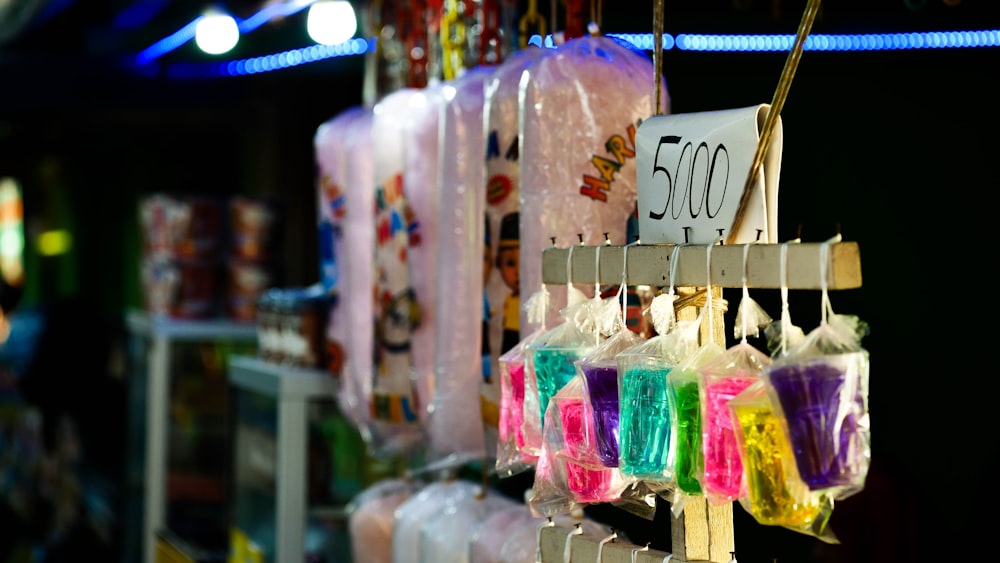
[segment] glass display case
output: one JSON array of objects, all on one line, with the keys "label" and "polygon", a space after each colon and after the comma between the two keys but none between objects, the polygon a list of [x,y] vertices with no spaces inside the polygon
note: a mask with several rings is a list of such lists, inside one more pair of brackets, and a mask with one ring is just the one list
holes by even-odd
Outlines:
[{"label": "glass display case", "polygon": [[337,409],[335,381],[328,372],[276,364],[255,357],[235,356],[230,359],[229,378],[233,387],[234,407],[232,561],[333,563],[351,561],[345,506],[361,488],[365,479],[365,449],[360,435]]},{"label": "glass display case", "polygon": [[126,511],[126,561],[157,562],[158,538],[165,532],[204,553],[228,553],[230,482],[232,454],[230,395],[227,374],[228,359],[232,354],[256,354],[256,330],[253,324],[217,320],[197,321],[172,319],[143,312],[128,312],[130,377],[129,382],[129,421]]}]

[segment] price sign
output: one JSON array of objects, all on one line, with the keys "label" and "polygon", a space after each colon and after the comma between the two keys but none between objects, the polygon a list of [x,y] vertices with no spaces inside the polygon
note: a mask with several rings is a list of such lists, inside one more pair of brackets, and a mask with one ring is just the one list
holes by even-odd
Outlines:
[{"label": "price sign", "polygon": [[[637,196],[639,232],[641,243],[710,244],[720,237],[728,241],[741,201],[762,127],[770,106],[762,104],[751,107],[727,110],[651,117],[642,123],[636,133]],[[775,125],[761,170],[746,197],[744,215],[733,243],[774,243],[777,239],[777,194],[782,142],[780,116]]]}]

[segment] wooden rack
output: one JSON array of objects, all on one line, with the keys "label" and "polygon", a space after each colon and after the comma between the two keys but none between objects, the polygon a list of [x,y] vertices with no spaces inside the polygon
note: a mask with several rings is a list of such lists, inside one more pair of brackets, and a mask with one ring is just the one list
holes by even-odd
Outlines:
[{"label": "wooden rack", "polygon": [[[674,245],[670,244],[617,246],[574,246],[570,262],[570,248],[549,247],[542,252],[542,281],[546,284],[566,284],[568,275],[574,283],[620,284],[624,275],[626,284],[666,287],[671,284],[671,259],[676,249],[673,286],[685,290],[706,286],[709,281],[714,289],[743,287],[744,277],[748,288],[819,290],[826,286],[830,291],[861,288],[860,252],[857,242],[840,242],[831,243],[803,243],[718,245],[711,248],[711,255],[707,245]],[[702,498],[692,498],[686,503],[682,516],[671,520],[671,553],[649,550],[632,552],[642,547],[622,542],[605,543],[602,553],[604,563],[664,561],[670,555],[669,561],[680,563],[707,561],[722,563],[729,561],[735,549],[731,503],[716,507]],[[542,563],[561,561],[569,540],[575,560],[594,561],[604,539],[572,534],[573,528],[550,527],[541,530],[539,545]],[[717,311],[712,335],[703,332],[702,338],[710,338],[720,345],[726,345],[721,311]],[[681,317],[693,317],[692,311],[678,312]],[[782,256],[784,252],[784,277],[782,281]],[[598,247],[600,261],[598,273]]]}]

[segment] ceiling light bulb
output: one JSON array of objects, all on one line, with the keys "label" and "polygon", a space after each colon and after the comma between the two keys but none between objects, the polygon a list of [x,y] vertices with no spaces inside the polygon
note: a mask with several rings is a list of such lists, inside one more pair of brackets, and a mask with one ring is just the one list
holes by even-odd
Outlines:
[{"label": "ceiling light bulb", "polygon": [[351,3],[346,0],[318,0],[310,6],[307,16],[307,30],[311,39],[317,43],[325,45],[333,45],[342,43],[352,38],[357,30],[357,23],[355,11]]},{"label": "ceiling light bulb", "polygon": [[199,48],[206,53],[216,55],[228,52],[237,44],[240,35],[237,23],[231,15],[213,10],[207,12],[199,19],[195,29],[195,41]]}]

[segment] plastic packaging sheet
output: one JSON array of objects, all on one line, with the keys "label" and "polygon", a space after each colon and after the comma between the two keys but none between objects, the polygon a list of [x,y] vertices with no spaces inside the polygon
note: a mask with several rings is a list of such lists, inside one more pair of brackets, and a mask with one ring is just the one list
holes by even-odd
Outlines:
[{"label": "plastic packaging sheet", "polygon": [[785,355],[776,360],[764,374],[768,381],[773,403],[780,408],[800,475],[812,490],[825,491],[838,500],[852,496],[863,489],[871,461],[870,422],[868,409],[869,377],[869,354],[859,343],[868,326],[853,315],[833,315],[824,294],[824,321]]},{"label": "plastic packaging sheet", "polygon": [[[337,263],[345,253],[343,231],[345,212],[348,159],[346,141],[347,133],[353,121],[366,112],[362,107],[351,107],[318,126],[313,141],[317,177],[316,181],[320,258],[320,275],[322,288],[330,293],[338,291],[342,268]],[[333,326],[334,317],[331,313],[330,330],[338,329],[335,335],[339,343],[345,341],[343,328]],[[347,324],[341,319],[341,325]]]},{"label": "plastic packaging sheet", "polygon": [[[585,357],[576,362],[577,372],[583,381],[586,410],[593,419],[595,443],[593,446],[598,460],[604,467],[619,468],[619,441],[620,403],[618,382],[619,378],[617,358],[618,354],[642,342],[642,337],[627,328],[623,319],[618,329]],[[617,307],[618,298],[614,298],[616,318],[621,316],[620,307]]]},{"label": "plastic packaging sheet", "polygon": [[433,401],[437,299],[440,194],[439,177],[439,152],[440,119],[444,100],[441,83],[436,83],[418,91],[410,100],[405,131],[405,168],[403,182],[403,191],[412,211],[414,219],[410,239],[411,243],[407,251],[412,288],[415,293],[420,318],[412,333],[413,375],[418,393],[421,422],[426,423],[427,406]]},{"label": "plastic packaging sheet", "polygon": [[512,506],[513,501],[497,494],[487,494],[464,497],[444,510],[430,516],[420,530],[420,561],[424,563],[468,563],[470,555],[470,540],[477,525],[494,514]]},{"label": "plastic packaging sheet", "polygon": [[352,551],[352,562],[357,563],[392,563],[392,541],[396,509],[416,492],[416,485],[397,479],[389,479],[375,484],[360,493],[349,503],[347,508],[350,539]]},{"label": "plastic packaging sheet", "polygon": [[528,365],[526,350],[535,337],[539,336],[545,331],[538,329],[501,356],[499,363],[501,390],[500,415],[498,433],[496,468],[498,474],[505,478],[528,470],[537,463],[537,456],[527,452],[524,434],[524,419],[526,392],[526,373]]},{"label": "plastic packaging sheet", "polygon": [[375,199],[372,137],[372,110],[366,109],[354,115],[343,133],[343,142],[346,155],[343,213],[340,223],[343,233],[350,233],[350,244],[343,244],[343,251],[337,256],[341,294],[337,307],[332,316],[331,334],[335,342],[343,342],[335,351],[340,356],[341,372],[338,402],[341,411],[361,432],[366,441],[370,440],[370,400],[372,392],[372,355],[374,332],[372,320],[374,314],[372,300],[359,297],[369,295],[373,283],[374,273],[372,263],[375,252],[375,219],[372,213]]},{"label": "plastic packaging sheet", "polygon": [[[675,439],[671,430],[676,426],[675,414],[670,405],[668,374],[696,350],[698,339],[698,321],[687,321],[670,326],[669,322],[657,321],[654,315],[653,325],[657,327],[658,334],[622,352],[617,356],[620,402],[620,423],[619,436],[620,454],[619,465],[625,475],[657,482],[671,482],[674,478]],[[673,301],[667,294],[661,294],[654,299],[651,311],[662,307],[669,308],[672,315]]]},{"label": "plastic packaging sheet", "polygon": [[487,451],[492,451],[497,441],[500,395],[498,358],[521,340],[520,329],[521,297],[519,259],[520,219],[520,195],[518,89],[522,72],[535,60],[550,50],[536,47],[530,47],[515,52],[493,71],[484,84],[483,118],[484,122],[485,178],[485,228],[484,263],[485,273],[483,353],[483,383],[480,390]]},{"label": "plastic packaging sheet", "polygon": [[495,444],[490,450],[485,446],[479,397],[482,378],[484,319],[484,278],[488,270],[480,269],[484,242],[483,215],[484,150],[483,119],[484,83],[493,70],[488,67],[474,67],[454,81],[443,86],[445,102],[442,106],[440,148],[440,195],[437,294],[446,297],[437,299],[435,373],[432,406],[428,415],[428,428],[433,456],[452,457],[458,463],[495,454]]},{"label": "plastic packaging sheet", "polygon": [[475,496],[479,490],[478,485],[462,480],[431,482],[398,507],[395,513],[395,520],[392,541],[392,563],[421,563],[420,532],[426,521],[465,498]]},{"label": "plastic packaging sheet", "polygon": [[393,453],[410,450],[423,442],[420,405],[429,398],[415,383],[415,334],[420,324],[425,322],[426,306],[419,301],[416,289],[417,272],[411,271],[412,257],[415,248],[423,243],[423,224],[417,216],[411,199],[414,195],[407,192],[405,176],[409,174],[408,143],[416,114],[413,107],[427,104],[424,92],[413,89],[402,89],[387,95],[374,108],[372,131],[376,193],[373,201],[375,242],[373,282],[374,310],[374,360],[371,404],[373,420],[373,450],[377,453]]},{"label": "plastic packaging sheet", "polygon": [[469,563],[499,563],[503,545],[519,527],[526,526],[537,526],[542,523],[543,519],[533,516],[530,511],[524,504],[512,502],[511,506],[497,510],[474,525],[469,536]]},{"label": "plastic packaging sheet", "polygon": [[[649,57],[627,44],[606,36],[588,36],[569,40],[531,65],[522,79],[520,88],[521,172],[521,252],[528,258],[522,262],[520,271],[521,285],[535,289],[541,282],[541,252],[556,239],[556,245],[564,247],[581,242],[588,245],[604,243],[606,232],[612,244],[626,244],[629,218],[636,212],[637,188],[635,161],[635,132],[639,123],[655,113],[654,69]],[[562,288],[554,288],[551,295],[554,312],[565,306],[566,298]],[[528,319],[522,314],[522,333],[529,333]],[[552,314],[550,326],[558,322],[557,315]]]},{"label": "plastic packaging sheet", "polygon": [[723,504],[745,496],[743,468],[733,420],[727,403],[754,383],[760,380],[763,372],[772,362],[768,356],[744,340],[731,347],[698,370],[702,424],[703,471],[701,483],[706,499],[716,504]]},{"label": "plastic packaging sheet", "polygon": [[827,525],[833,506],[832,498],[820,491],[811,491],[799,475],[792,450],[783,428],[780,413],[773,408],[766,381],[762,379],[752,384],[727,403],[732,416],[746,483],[746,494],[739,498],[740,505],[761,525],[780,526],[816,537],[835,544],[835,537]]}]

